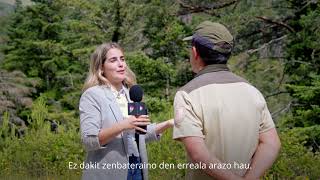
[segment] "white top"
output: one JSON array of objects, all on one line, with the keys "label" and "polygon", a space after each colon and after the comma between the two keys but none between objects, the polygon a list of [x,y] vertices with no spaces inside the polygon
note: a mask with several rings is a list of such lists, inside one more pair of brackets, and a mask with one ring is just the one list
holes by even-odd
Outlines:
[{"label": "white top", "polygon": [[[122,87],[119,92],[112,86],[111,85],[111,90],[116,98],[116,100],[119,106],[121,111],[124,118],[128,117],[128,107],[129,97],[126,96],[124,88],[127,88],[123,86]],[[135,140],[135,131],[133,130],[129,130],[128,136],[128,156],[131,156],[132,154],[137,157],[139,157],[139,153],[136,141]]]}]

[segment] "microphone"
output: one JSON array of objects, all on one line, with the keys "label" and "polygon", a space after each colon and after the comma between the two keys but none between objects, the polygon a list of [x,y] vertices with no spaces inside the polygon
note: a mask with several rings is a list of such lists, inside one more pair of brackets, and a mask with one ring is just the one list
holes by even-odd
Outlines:
[{"label": "microphone", "polygon": [[[128,103],[128,115],[140,116],[141,115],[147,115],[148,113],[145,103],[141,102],[142,100],[143,95],[143,91],[140,85],[135,85],[130,88],[129,93],[130,99],[134,102],[132,103]],[[146,134],[145,132],[137,131],[136,132],[136,133],[141,134]],[[147,128],[147,126],[138,126],[146,130]]]},{"label": "microphone", "polygon": [[134,85],[130,88],[129,92],[130,98],[133,102],[141,102],[143,95],[143,91],[140,85]]}]

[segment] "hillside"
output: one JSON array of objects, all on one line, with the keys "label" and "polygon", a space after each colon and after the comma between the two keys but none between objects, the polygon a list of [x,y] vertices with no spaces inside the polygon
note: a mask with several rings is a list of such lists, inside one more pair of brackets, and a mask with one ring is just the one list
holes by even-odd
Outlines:
[{"label": "hillside", "polygon": [[[198,0],[154,1],[138,0],[134,1],[124,0],[97,0],[39,1],[33,4],[29,1],[18,1],[24,4],[14,11],[15,0],[0,0],[0,163],[0,178],[16,174],[35,179],[71,179],[70,175],[76,179],[80,179],[82,168],[74,169],[70,168],[70,163],[81,164],[85,157],[80,138],[79,103],[83,85],[89,69],[90,56],[96,47],[103,42],[118,42],[124,49],[125,61],[136,76],[138,83],[144,90],[144,101],[147,105],[152,122],[160,122],[173,117],[173,101],[176,91],[193,78],[189,61],[190,45],[181,39],[192,34],[192,30],[202,21],[207,20],[224,24],[234,37],[234,50],[228,65],[232,72],[246,79],[264,95],[281,140],[282,146],[278,159],[262,179],[319,179],[320,175],[320,60],[320,1],[280,0],[252,0],[240,1],[230,0],[226,1],[220,0],[202,1]],[[181,143],[172,140],[172,130],[163,134],[161,141],[148,145],[149,162],[158,165],[165,163],[176,165],[186,162],[185,151]],[[149,174],[151,179],[184,179],[186,169],[168,169],[152,168]],[[248,110],[246,104],[235,102],[242,109]],[[238,126],[230,126],[236,130]],[[263,113],[262,118],[269,114]]]},{"label": "hillside", "polygon": [[[4,3],[10,5],[14,5],[15,4],[15,0],[0,0],[0,3]],[[30,5],[32,3],[31,0],[23,0],[21,1],[23,5]]]}]

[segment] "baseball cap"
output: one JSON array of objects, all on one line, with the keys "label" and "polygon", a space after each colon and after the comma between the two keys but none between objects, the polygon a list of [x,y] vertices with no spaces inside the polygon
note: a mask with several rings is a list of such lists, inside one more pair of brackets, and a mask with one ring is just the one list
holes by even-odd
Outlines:
[{"label": "baseball cap", "polygon": [[223,25],[219,23],[214,23],[210,21],[205,21],[201,23],[196,27],[196,28],[193,35],[185,38],[182,40],[187,41],[191,40],[194,41],[206,47],[225,54],[229,53],[232,51],[234,43],[234,39],[233,37],[227,28]]}]

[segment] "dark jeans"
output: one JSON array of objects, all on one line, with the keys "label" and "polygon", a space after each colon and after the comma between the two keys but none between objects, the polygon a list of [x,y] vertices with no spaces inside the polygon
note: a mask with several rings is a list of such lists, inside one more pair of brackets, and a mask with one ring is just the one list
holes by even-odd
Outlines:
[{"label": "dark jeans", "polygon": [[[132,156],[129,157],[129,162],[130,168],[129,166],[127,180],[143,180],[142,171],[143,170],[139,168],[139,164],[141,164],[141,162],[140,157],[137,157],[132,155]],[[130,164],[134,164],[136,166],[134,166]],[[130,167],[133,166],[133,168]]]}]

